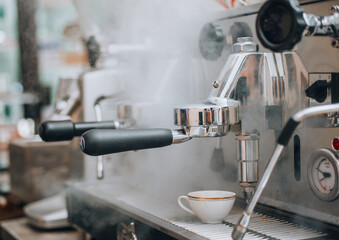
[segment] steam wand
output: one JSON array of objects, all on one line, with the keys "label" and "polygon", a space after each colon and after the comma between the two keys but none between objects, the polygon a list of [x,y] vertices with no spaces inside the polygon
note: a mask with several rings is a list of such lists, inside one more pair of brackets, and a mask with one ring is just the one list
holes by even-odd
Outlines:
[{"label": "steam wand", "polygon": [[257,203],[266,185],[277,162],[284,148],[288,143],[294,131],[301,122],[306,118],[322,114],[332,113],[335,112],[339,112],[339,104],[331,104],[329,105],[325,105],[307,108],[298,112],[292,116],[283,129],[277,141],[278,144],[266,168],[262,178],[259,183],[257,189],[246,210],[241,217],[238,222],[234,227],[232,234],[232,239],[243,239],[248,227],[250,222],[250,218]]},{"label": "steam wand", "polygon": [[[98,179],[100,180],[104,178],[104,170],[103,155],[102,157],[101,155],[97,157],[97,162],[96,166],[97,178]],[[102,97],[97,98],[94,104],[94,107],[96,119],[99,123],[100,122],[103,120],[102,117],[102,113],[100,105],[100,102],[106,98],[104,97],[100,96]]]},{"label": "steam wand", "polygon": [[[117,95],[112,95],[110,96],[100,96],[96,99],[94,103],[94,107],[96,119],[97,122],[102,122],[103,120],[101,106],[100,104],[103,100],[115,98],[116,96]],[[97,175],[96,173],[97,179],[99,179],[100,180],[104,178],[104,169],[103,156],[101,155],[100,154],[97,158],[97,162],[96,169]],[[118,121],[114,121],[115,127],[111,129],[117,129],[121,127],[124,128],[124,127],[128,127],[134,123],[127,121],[122,121],[116,120]]]}]

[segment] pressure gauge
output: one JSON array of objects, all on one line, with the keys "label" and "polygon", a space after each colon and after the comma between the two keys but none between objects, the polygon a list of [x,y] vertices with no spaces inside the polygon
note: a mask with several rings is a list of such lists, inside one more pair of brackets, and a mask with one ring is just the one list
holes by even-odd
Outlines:
[{"label": "pressure gauge", "polygon": [[309,184],[314,194],[320,199],[324,201],[333,201],[338,198],[339,192],[339,161],[335,153],[328,149],[323,148],[318,150],[312,154],[308,164],[308,178]]}]

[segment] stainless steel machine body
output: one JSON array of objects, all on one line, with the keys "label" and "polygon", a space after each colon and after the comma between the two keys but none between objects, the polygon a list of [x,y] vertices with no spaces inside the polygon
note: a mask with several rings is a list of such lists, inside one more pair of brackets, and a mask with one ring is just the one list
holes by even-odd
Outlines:
[{"label": "stainless steel machine body", "polygon": [[[274,81],[270,80],[272,85],[266,84],[271,88],[267,91],[266,85],[258,94],[259,98],[272,94],[274,95],[253,111],[249,110],[249,121],[243,117],[247,112],[246,106],[241,111],[240,119],[242,128],[253,126],[260,132],[260,139],[259,178],[261,177],[268,160],[273,151],[277,135],[289,118],[296,112],[309,106],[319,105],[331,102],[331,93],[328,92],[324,101],[319,103],[313,99],[306,97],[305,90],[314,83],[314,79],[330,79],[334,86],[339,69],[339,65],[335,63],[339,55],[336,49],[331,46],[331,40],[327,37],[303,38],[301,43],[297,45],[296,52],[288,52],[280,54],[273,54],[272,59],[268,61],[281,71]],[[315,154],[323,148],[329,149],[335,157],[334,161],[338,161],[338,151],[332,147],[332,142],[339,136],[339,130],[333,126],[331,117],[323,116],[319,118],[313,118],[297,129],[292,141],[288,145],[270,179],[266,189],[259,201],[260,203],[291,212],[323,221],[339,226],[338,198],[334,198],[330,201],[325,201],[319,198],[310,187],[311,184],[308,177],[311,173],[307,171],[311,155]],[[226,39],[232,39],[232,25],[247,26],[241,30],[245,32],[251,29],[254,41],[258,42],[255,31],[256,12],[259,6],[247,7],[246,12],[234,11],[234,15],[214,21],[213,24],[218,26],[222,31]],[[339,3],[335,1],[314,1],[310,3],[302,1],[302,8],[307,12],[319,15],[328,15],[332,6]],[[225,61],[229,53],[230,47],[226,45],[217,62]],[[227,137],[223,139],[223,145],[234,145],[234,139]],[[273,53],[259,45],[259,52],[265,52],[263,56]],[[237,189],[235,182],[226,181],[226,185]],[[252,92],[256,88],[250,88]],[[257,110],[260,114],[254,114]],[[335,178],[336,184],[339,179]],[[265,108],[259,111],[261,107]]]}]

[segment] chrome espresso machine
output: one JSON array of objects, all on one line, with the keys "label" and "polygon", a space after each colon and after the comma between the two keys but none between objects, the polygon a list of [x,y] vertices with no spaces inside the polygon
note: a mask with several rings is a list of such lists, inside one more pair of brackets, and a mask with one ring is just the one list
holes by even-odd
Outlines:
[{"label": "chrome espresso machine", "polygon": [[[231,213],[222,224],[210,225],[201,223],[181,212],[173,199],[179,195],[159,194],[155,186],[139,186],[140,179],[129,176],[106,182],[92,182],[72,183],[67,186],[69,221],[99,239],[152,239],[261,239],[336,239],[339,235],[339,121],[339,66],[337,62],[339,55],[339,1],[318,1],[270,0],[263,4],[252,5],[217,14],[201,30],[199,42],[200,51],[208,67],[219,73],[211,83],[211,93],[203,100],[181,105],[174,110],[174,121],[178,128],[173,130],[155,128],[139,129],[94,129],[82,134],[80,146],[84,153],[95,156],[117,153],[123,159],[133,158],[137,153],[119,153],[128,151],[162,147],[179,143],[183,144],[153,150],[139,151],[155,154],[172,154],[176,151],[183,151],[185,144],[192,150],[201,153],[201,160],[195,159],[199,163],[206,161],[204,149],[215,149],[207,152],[211,155],[209,174],[219,175],[214,185],[203,184],[197,185],[227,189],[237,193],[237,202]],[[181,186],[168,184],[167,188],[179,188],[178,193],[188,190]],[[147,155],[139,155],[138,161],[146,161]],[[191,145],[189,140],[196,139],[199,143]],[[217,139],[217,147],[212,143],[211,139]]]}]

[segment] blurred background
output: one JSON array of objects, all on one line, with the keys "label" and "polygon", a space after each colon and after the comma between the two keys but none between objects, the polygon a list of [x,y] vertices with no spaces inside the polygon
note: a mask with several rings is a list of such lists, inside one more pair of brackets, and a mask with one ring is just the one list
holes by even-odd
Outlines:
[{"label": "blurred background", "polygon": [[[280,5],[265,9],[270,2],[261,0],[0,0],[0,240],[109,239],[133,239],[133,221],[146,228],[142,239],[162,239],[168,232],[173,237],[195,239],[194,230],[182,230],[188,226],[204,231],[203,225],[193,216],[184,213],[177,203],[178,196],[201,190],[222,190],[237,193],[237,205],[232,216],[219,225],[222,239],[230,238],[232,228],[252,195],[276,145],[276,140],[288,119],[296,112],[308,107],[338,102],[338,58],[339,38],[338,23],[339,13],[338,0],[276,0]],[[325,236],[322,231],[338,236],[339,216],[337,201],[339,194],[339,159],[338,114],[327,114],[300,125],[283,154],[259,202],[261,210],[256,230],[252,229],[250,234],[261,239],[297,239],[271,235],[269,223],[274,222],[278,233],[289,234],[292,227],[301,239]],[[146,135],[148,128],[165,128],[166,137],[172,139],[171,143],[187,142],[159,148],[157,134]],[[318,194],[312,185],[315,178],[332,184],[334,191],[323,188]],[[92,146],[95,151],[103,146],[116,153],[98,156],[84,153]],[[83,134],[96,127],[99,138],[89,144]],[[272,49],[266,42],[276,40],[289,42],[286,48]],[[135,150],[134,146],[152,139],[155,149]],[[129,133],[131,144],[124,144],[120,153],[121,134]],[[325,153],[318,166],[311,156]],[[332,171],[319,170],[322,163],[324,168],[331,163]],[[270,36],[269,40],[263,41],[260,31]],[[214,228],[207,228],[210,235],[216,234]],[[125,238],[118,235],[127,231]],[[103,137],[109,135],[112,143]],[[263,221],[268,230],[262,229]],[[307,33],[313,37],[302,37]],[[298,33],[289,35],[292,30]]]},{"label": "blurred background", "polygon": [[0,4],[0,130],[0,193],[6,194],[10,192],[9,161],[9,142],[15,139],[32,138],[45,112],[52,111],[60,78],[66,77],[76,77],[87,64],[86,56],[79,32],[72,33],[74,25],[77,31],[77,23],[78,15],[73,3],[69,1],[24,1],[2,0]]}]

